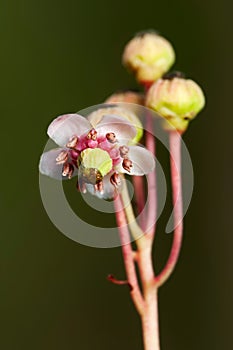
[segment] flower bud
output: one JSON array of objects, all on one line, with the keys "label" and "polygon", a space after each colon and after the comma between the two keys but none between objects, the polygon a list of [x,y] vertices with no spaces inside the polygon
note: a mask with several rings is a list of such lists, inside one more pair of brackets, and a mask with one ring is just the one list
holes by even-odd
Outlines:
[{"label": "flower bud", "polygon": [[104,115],[115,115],[121,117],[125,119],[129,122],[136,128],[137,132],[136,136],[134,138],[131,142],[132,144],[136,144],[141,138],[143,134],[143,127],[139,119],[136,115],[136,114],[126,108],[119,107],[115,106],[111,107],[101,108],[91,113],[88,117],[88,119],[93,126],[95,126],[100,122]]},{"label": "flower bud", "polygon": [[125,103],[131,103],[139,105],[144,105],[144,95],[141,93],[132,91],[128,90],[130,91],[120,91],[113,94],[106,99],[105,103],[120,103],[118,102]]},{"label": "flower bud", "polygon": [[203,108],[205,104],[205,98],[202,90],[193,80],[176,77],[167,77],[169,78],[159,80],[151,86],[147,94],[146,101],[146,106],[155,111],[165,119],[164,127],[168,130],[172,130],[176,129],[180,132],[184,132],[188,126],[190,120],[194,118]]},{"label": "flower bud", "polygon": [[166,39],[154,32],[145,32],[135,36],[126,46],[124,51],[122,60],[123,64],[130,70],[135,73],[137,80],[142,84],[146,84],[151,83],[155,81],[160,78],[163,74],[167,72],[173,64],[175,60],[175,54],[172,46]]}]

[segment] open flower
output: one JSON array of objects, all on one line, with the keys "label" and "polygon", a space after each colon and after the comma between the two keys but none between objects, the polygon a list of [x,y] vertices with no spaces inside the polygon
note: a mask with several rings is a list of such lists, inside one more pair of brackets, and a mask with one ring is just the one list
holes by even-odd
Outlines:
[{"label": "open flower", "polygon": [[116,115],[106,115],[102,117],[100,121],[93,126],[88,120],[77,114],[68,114],[57,117],[49,126],[47,133],[51,139],[57,143],[60,147],[49,151],[42,154],[40,161],[39,168],[41,173],[56,179],[71,179],[73,176],[78,175],[78,187],[80,191],[84,193],[88,191],[102,198],[112,198],[116,192],[121,188],[122,178],[122,173],[133,175],[143,175],[152,171],[156,165],[153,156],[149,151],[142,147],[130,145],[131,140],[134,139],[137,132],[135,127],[127,120]]}]

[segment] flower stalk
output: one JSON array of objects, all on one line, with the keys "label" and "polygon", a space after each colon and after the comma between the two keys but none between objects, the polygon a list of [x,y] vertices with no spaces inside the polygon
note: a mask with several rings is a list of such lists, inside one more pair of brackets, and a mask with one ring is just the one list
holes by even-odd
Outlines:
[{"label": "flower stalk", "polygon": [[[144,88],[144,94],[131,91],[114,93],[105,101],[109,104],[89,114],[87,118],[77,114],[68,114],[57,117],[49,126],[47,132],[49,137],[59,146],[42,154],[39,166],[40,172],[58,180],[69,179],[78,175],[77,189],[83,193],[89,192],[101,199],[113,199],[127,280],[118,280],[112,275],[107,276],[109,281],[118,285],[128,285],[133,303],[141,318],[144,346],[144,350],[160,350],[158,306],[158,289],[165,283],[172,273],[178,260],[182,243],[183,227],[182,180],[181,147],[182,135],[189,125],[190,120],[194,119],[204,106],[205,102],[205,97],[201,88],[193,81],[185,78],[180,72],[166,74],[175,61],[175,53],[173,47],[167,40],[153,31],[139,33],[126,45],[123,55],[123,64],[135,75],[136,79]],[[155,275],[153,260],[153,244],[156,231],[157,210],[156,145],[156,140],[154,136],[154,120],[150,112],[146,114],[145,148],[137,145],[143,134],[143,126],[134,109],[130,110],[115,105],[116,101],[146,106],[161,116],[162,126],[169,136],[170,154],[170,165],[172,189],[174,225],[173,243],[167,262],[159,274]],[[123,174],[132,175],[135,193],[139,222],[136,220],[125,179]],[[146,200],[143,175],[148,175],[148,195]],[[137,249],[132,250],[131,237],[135,240]],[[114,102],[113,106],[108,105]]]},{"label": "flower stalk", "polygon": [[174,227],[173,242],[169,258],[164,268],[160,274],[155,278],[155,283],[157,287],[163,285],[173,272],[179,256],[182,243],[183,231],[183,220],[182,197],[182,180],[181,171],[182,173],[181,164],[181,134],[175,131],[169,132],[170,146],[170,155],[171,177],[173,196],[174,218]]},{"label": "flower stalk", "polygon": [[118,225],[120,239],[122,248],[122,252],[127,276],[127,280],[131,288],[131,297],[139,314],[142,315],[144,308],[144,301],[138,283],[135,265],[133,252],[132,247],[130,241],[130,237],[128,229],[127,222],[121,199],[118,194],[114,201],[117,225]]}]

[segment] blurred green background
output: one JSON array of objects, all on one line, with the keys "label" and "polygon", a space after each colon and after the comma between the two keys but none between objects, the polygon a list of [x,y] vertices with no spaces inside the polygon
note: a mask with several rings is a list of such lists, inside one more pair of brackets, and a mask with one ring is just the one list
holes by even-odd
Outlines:
[{"label": "blurred green background", "polygon": [[[124,278],[124,271],[120,248],[110,249],[95,249],[80,245],[70,240],[60,233],[49,220],[40,199],[38,183],[38,160],[47,139],[46,128],[53,117],[66,112],[75,112],[90,105],[101,103],[107,95],[120,88],[136,86],[132,77],[128,75],[120,64],[123,47],[135,32],[149,28],[157,29],[174,44],[177,54],[176,69],[180,69],[199,82],[204,89],[208,100],[207,108],[191,126],[185,135],[185,141],[192,157],[195,174],[195,187],[192,201],[185,219],[185,237],[181,256],[175,272],[170,280],[160,291],[160,321],[162,350],[232,349],[233,333],[233,287],[232,268],[233,264],[232,207],[232,130],[233,126],[232,109],[232,65],[233,57],[232,34],[232,5],[230,1],[214,2],[210,0],[144,1],[56,1],[2,0],[0,5],[1,85],[1,156],[2,162],[1,181],[0,300],[0,319],[1,325],[0,348],[5,350],[48,349],[112,350],[123,349],[142,350],[140,322],[131,302],[127,288],[115,286],[106,281],[107,273],[113,273]],[[168,253],[171,236],[164,235],[161,223],[156,243],[158,267],[162,265]]]}]

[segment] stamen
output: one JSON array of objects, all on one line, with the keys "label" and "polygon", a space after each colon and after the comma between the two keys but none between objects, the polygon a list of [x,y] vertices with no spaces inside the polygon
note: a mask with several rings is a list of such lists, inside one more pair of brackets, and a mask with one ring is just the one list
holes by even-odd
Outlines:
[{"label": "stamen", "polygon": [[110,178],[110,181],[113,186],[118,187],[119,187],[121,183],[121,179],[119,173],[115,172]]},{"label": "stamen", "polygon": [[119,149],[120,151],[120,155],[123,159],[124,158],[128,155],[129,149],[129,147],[123,145],[123,147],[122,145]]},{"label": "stamen", "polygon": [[78,142],[78,138],[77,136],[73,136],[68,142],[66,145],[67,148],[71,148],[72,149],[76,147],[74,146],[76,146]]},{"label": "stamen", "polygon": [[65,163],[63,166],[62,172],[62,176],[67,177],[69,178],[67,179],[71,179],[72,176],[74,171],[74,167],[73,165],[69,163]]},{"label": "stamen", "polygon": [[97,131],[94,129],[90,130],[90,131],[87,135],[87,139],[90,140],[96,141],[97,139]]},{"label": "stamen", "polygon": [[86,185],[84,181],[80,179],[78,180],[80,181],[77,181],[76,187],[78,191],[84,194],[87,192]]},{"label": "stamen", "polygon": [[101,181],[97,183],[94,185],[95,192],[96,191],[100,192],[100,194],[103,194],[104,193],[103,182]]},{"label": "stamen", "polygon": [[68,152],[66,151],[61,151],[61,153],[57,156],[56,161],[57,164],[63,164],[67,162],[68,158]]},{"label": "stamen", "polygon": [[130,172],[133,165],[131,160],[127,158],[125,158],[122,163],[123,168],[127,171]]},{"label": "stamen", "polygon": [[115,133],[108,133],[106,134],[106,138],[110,143],[114,143],[118,140],[116,140],[116,136]]}]

